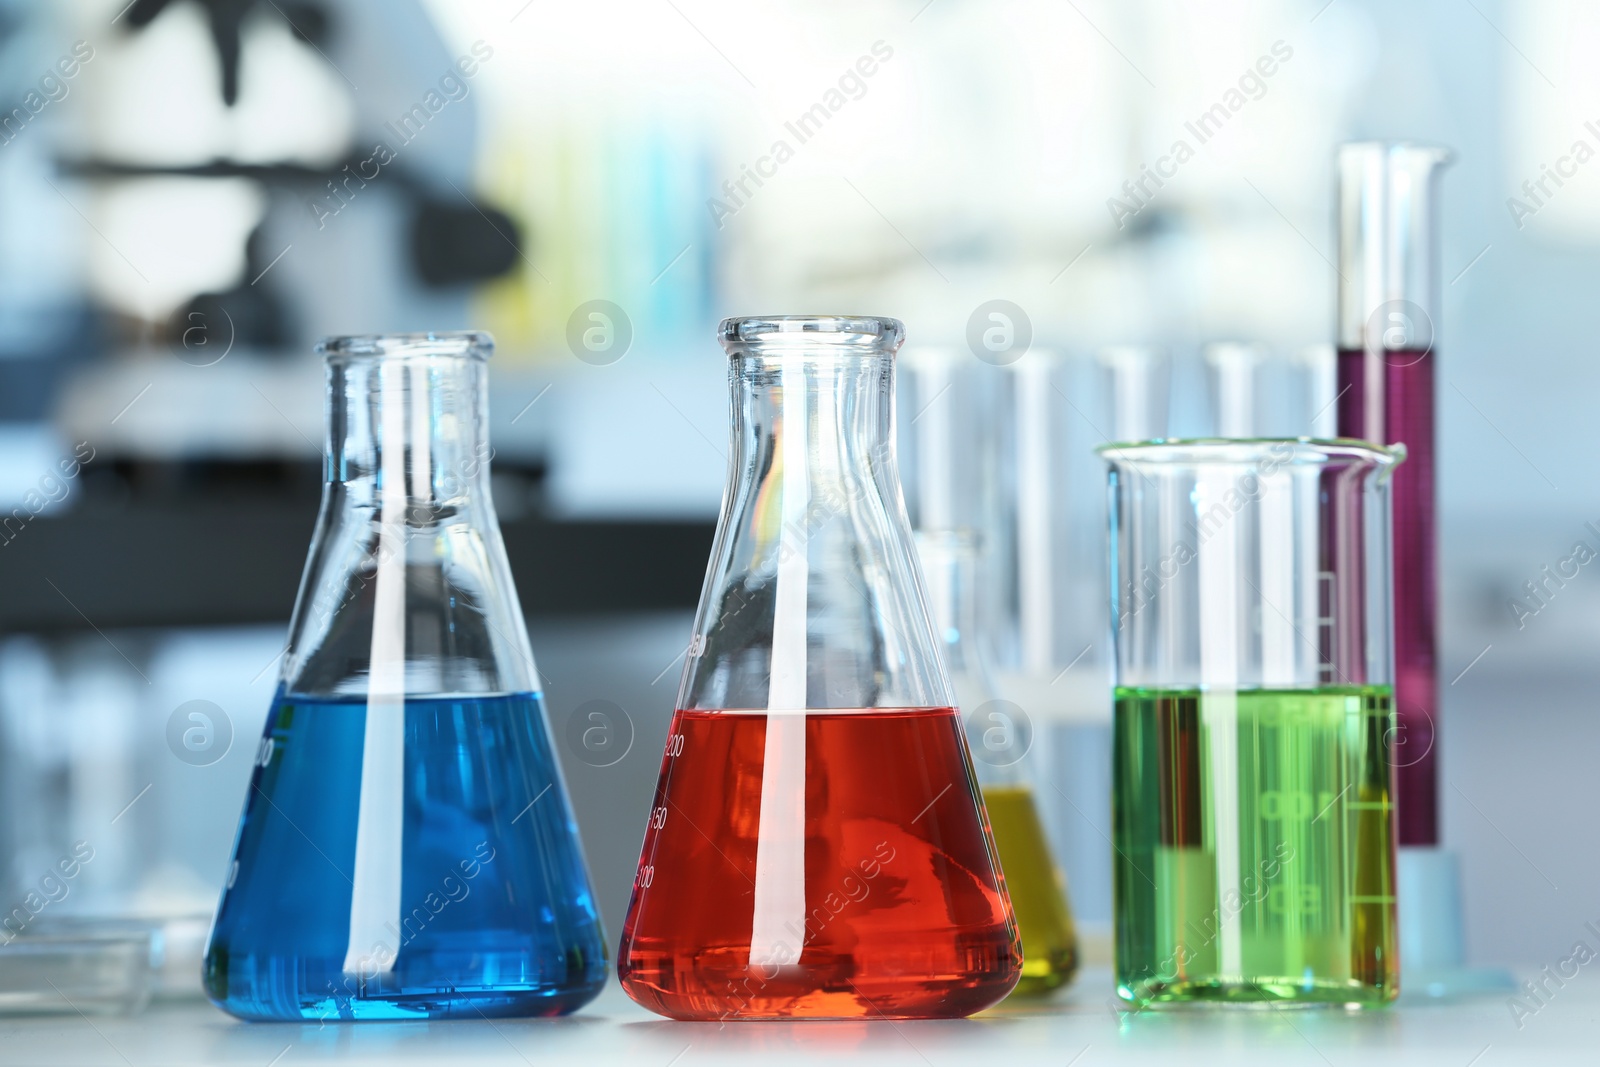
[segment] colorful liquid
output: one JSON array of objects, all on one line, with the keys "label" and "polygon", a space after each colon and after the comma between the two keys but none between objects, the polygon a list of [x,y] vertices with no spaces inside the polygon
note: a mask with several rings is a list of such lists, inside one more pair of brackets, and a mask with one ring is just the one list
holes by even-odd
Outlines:
[{"label": "colorful liquid", "polygon": [[[370,1019],[550,1015],[572,1011],[597,995],[606,977],[604,941],[576,830],[548,738],[537,694],[408,700],[403,708],[403,762],[393,819],[368,815],[365,840],[398,839],[399,905],[384,912],[386,877],[367,882],[366,900],[356,900],[356,859],[368,711],[364,701],[319,701],[280,695],[273,706],[250,785],[230,872],[204,960],[204,985],[214,1004],[247,1019]],[[371,944],[351,936],[353,913],[377,914],[382,928]]]},{"label": "colorful liquid", "polygon": [[1022,943],[1023,961],[1021,976],[1012,997],[1046,994],[1067,984],[1077,971],[1077,942],[1063,878],[1055,864],[1038,813],[1032,788],[1024,785],[983,786],[982,793]]},{"label": "colorful liquid", "polygon": [[1408,456],[1393,474],[1392,502],[1395,666],[1397,810],[1400,845],[1436,845],[1439,838],[1436,732],[1438,683],[1436,654],[1437,554],[1435,467],[1435,352],[1414,350],[1386,350],[1370,361],[1362,350],[1341,350],[1338,355],[1337,431],[1340,436],[1405,444]]},{"label": "colorful liquid", "polygon": [[[802,716],[679,710],[672,724],[618,958],[620,983],[633,1000],[663,1015],[685,1019],[804,1017],[963,1017],[997,1002],[1017,984],[1021,949],[956,712],[940,709],[808,713]],[[793,792],[762,799],[768,779]],[[796,829],[790,842],[772,829],[786,823]],[[768,953],[775,935],[789,951]],[[757,914],[758,865],[761,885],[762,915]],[[782,732],[769,744],[769,722]]]},{"label": "colorful liquid", "polygon": [[1116,964],[1119,996],[1138,1005],[1174,1001],[1294,1001],[1365,1005],[1383,1004],[1397,995],[1390,749],[1393,721],[1388,687],[1334,687],[1311,690],[1229,691],[1117,689],[1114,728],[1114,868]]}]

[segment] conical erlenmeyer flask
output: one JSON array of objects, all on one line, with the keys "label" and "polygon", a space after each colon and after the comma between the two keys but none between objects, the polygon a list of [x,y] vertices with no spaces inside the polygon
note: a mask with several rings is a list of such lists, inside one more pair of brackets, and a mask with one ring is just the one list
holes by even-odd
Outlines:
[{"label": "conical erlenmeyer flask", "polygon": [[1057,865],[1043,822],[1032,751],[1033,727],[1021,707],[997,697],[980,638],[977,581],[981,558],[978,536],[968,529],[917,531],[918,553],[927,580],[932,614],[943,643],[945,660],[968,737],[997,852],[1013,907],[1024,955],[1023,968],[1013,997],[1043,996],[1068,984],[1078,970],[1077,939],[1064,876]]},{"label": "conical erlenmeyer flask", "polygon": [[485,360],[493,346],[485,333],[338,338],[318,346],[327,361],[329,438],[323,503],[291,625],[278,691],[258,752],[227,881],[205,956],[203,982],[212,1001],[237,1016],[261,1019],[343,1019],[556,1014],[575,1009],[596,995],[606,976],[604,942],[581,848],[540,701],[540,687],[489,494]]},{"label": "conical erlenmeyer flask", "polygon": [[802,1017],[950,1017],[966,1015],[999,1001],[1018,981],[1020,947],[963,734],[926,608],[892,450],[893,357],[904,331],[894,319],[794,318],[725,320],[719,334],[731,358],[732,422],[729,482],[621,944],[617,971],[628,994],[653,1011],[684,1019]]}]

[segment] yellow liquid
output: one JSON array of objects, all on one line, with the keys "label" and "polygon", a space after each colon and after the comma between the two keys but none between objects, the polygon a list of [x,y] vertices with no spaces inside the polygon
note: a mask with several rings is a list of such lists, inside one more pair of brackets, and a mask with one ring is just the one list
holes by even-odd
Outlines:
[{"label": "yellow liquid", "polygon": [[995,785],[981,788],[1023,945],[1023,974],[1011,996],[1018,997],[1044,995],[1067,984],[1077,971],[1077,943],[1064,880],[1054,862],[1039,819],[1032,789],[1024,785]]}]

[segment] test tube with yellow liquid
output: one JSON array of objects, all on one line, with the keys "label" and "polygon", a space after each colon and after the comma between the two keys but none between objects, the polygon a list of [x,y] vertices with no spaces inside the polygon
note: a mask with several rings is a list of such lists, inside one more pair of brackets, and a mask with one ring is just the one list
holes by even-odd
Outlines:
[{"label": "test tube with yellow liquid", "polygon": [[1078,967],[1077,938],[1064,877],[1056,863],[1042,822],[1031,769],[1032,729],[1028,716],[1018,705],[997,698],[977,635],[979,614],[977,587],[980,558],[979,536],[968,530],[920,531],[916,540],[929,591],[931,613],[940,637],[990,823],[993,840],[1018,925],[1024,956],[1022,976],[1011,997],[1043,996],[1070,983]]}]

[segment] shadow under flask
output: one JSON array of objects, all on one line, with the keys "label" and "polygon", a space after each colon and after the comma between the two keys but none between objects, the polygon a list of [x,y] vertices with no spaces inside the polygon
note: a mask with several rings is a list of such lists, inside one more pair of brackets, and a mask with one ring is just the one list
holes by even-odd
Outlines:
[{"label": "shadow under flask", "polygon": [[892,318],[783,317],[724,320],[718,333],[730,357],[732,416],[729,480],[619,951],[618,972],[625,992],[648,1009],[679,1019],[963,1017],[1000,1001],[1019,980],[1021,948],[963,731],[926,603],[892,452],[893,357],[904,331]]},{"label": "shadow under flask", "polygon": [[226,882],[202,966],[205,991],[216,1005],[241,1018],[334,1020],[546,1015],[570,1012],[595,997],[606,979],[604,939],[576,827],[543,711],[537,675],[489,493],[486,368],[493,341],[484,333],[338,337],[321,343],[328,383],[327,471],[321,510],[291,624],[279,685],[258,752]]}]

